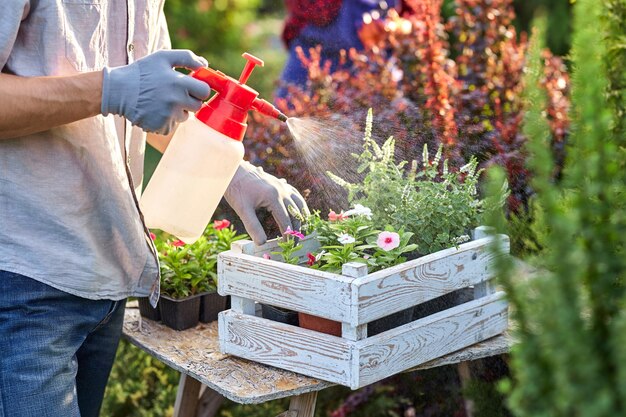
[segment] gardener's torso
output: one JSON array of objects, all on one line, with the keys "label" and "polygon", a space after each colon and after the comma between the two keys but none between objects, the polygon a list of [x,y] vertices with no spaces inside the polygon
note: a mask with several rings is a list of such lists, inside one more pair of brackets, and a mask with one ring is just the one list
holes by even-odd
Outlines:
[{"label": "gardener's torso", "polygon": [[[158,267],[136,206],[133,190],[139,195],[142,179],[145,135],[121,118],[97,116],[25,137],[0,141],[0,269],[23,274],[75,295],[95,299],[119,299],[132,295],[148,295],[156,280]],[[0,66],[2,72],[23,76],[70,75],[129,63],[156,50],[170,46],[162,10],[162,0],[10,0],[3,3],[0,15]]]}]

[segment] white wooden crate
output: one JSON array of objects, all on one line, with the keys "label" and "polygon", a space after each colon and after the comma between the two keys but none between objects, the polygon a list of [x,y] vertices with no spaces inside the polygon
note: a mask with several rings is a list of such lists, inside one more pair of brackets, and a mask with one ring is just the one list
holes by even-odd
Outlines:
[{"label": "white wooden crate", "polygon": [[[261,247],[247,241],[236,242],[229,251],[219,254],[218,271],[218,293],[231,296],[231,308],[219,315],[219,339],[222,352],[350,387],[355,389],[503,333],[508,325],[507,305],[502,292],[494,292],[491,269],[494,255],[487,249],[492,237],[486,237],[483,227],[474,232],[475,240],[370,274],[364,264],[345,264],[341,274],[335,274],[263,258],[263,254],[278,250],[277,241],[271,241]],[[474,287],[474,299],[367,338],[367,323],[460,289]],[[337,337],[255,316],[255,302],[268,304],[342,322],[342,337]],[[312,236],[302,240],[304,247],[300,252],[301,259],[306,261],[306,253],[319,248],[317,240]],[[509,246],[508,237],[501,236],[506,252]]]}]

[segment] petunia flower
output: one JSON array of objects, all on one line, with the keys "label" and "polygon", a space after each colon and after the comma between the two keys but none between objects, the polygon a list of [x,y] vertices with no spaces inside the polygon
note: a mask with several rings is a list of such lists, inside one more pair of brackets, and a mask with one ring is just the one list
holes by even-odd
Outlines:
[{"label": "petunia flower", "polygon": [[271,259],[271,258],[270,254],[266,253],[265,252],[262,256],[263,258],[268,260]]},{"label": "petunia flower", "polygon": [[220,219],[222,220],[216,220],[213,222],[213,226],[215,230],[221,230],[227,228],[231,225],[231,222],[229,220],[225,219]]},{"label": "petunia flower", "polygon": [[355,238],[353,236],[343,233],[339,235],[337,240],[342,244],[350,244],[355,242]]},{"label": "petunia flower", "polygon": [[286,234],[291,235],[300,239],[306,238],[304,237],[306,236],[299,231],[292,230],[291,227],[288,226],[286,231],[283,233]]},{"label": "petunia flower", "polygon": [[185,245],[185,243],[181,240],[176,240],[178,241],[171,242],[171,245],[176,247],[180,247]]},{"label": "petunia flower", "polygon": [[367,219],[371,219],[372,215],[372,213],[371,209],[360,204],[356,204],[354,208],[345,212],[343,216],[361,215],[366,217]]},{"label": "petunia flower", "polygon": [[335,211],[331,210],[328,215],[328,220],[332,222],[341,221],[346,219],[347,217],[342,210],[341,214],[340,212],[338,215]]},{"label": "petunia flower", "polygon": [[383,231],[378,235],[377,242],[378,247],[386,251],[389,251],[396,248],[400,245],[400,237],[398,233],[393,232]]}]

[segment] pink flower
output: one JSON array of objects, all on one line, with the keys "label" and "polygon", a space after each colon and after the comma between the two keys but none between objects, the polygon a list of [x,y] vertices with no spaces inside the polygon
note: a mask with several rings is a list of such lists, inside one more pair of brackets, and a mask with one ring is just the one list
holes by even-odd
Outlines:
[{"label": "pink flower", "polygon": [[300,239],[306,238],[304,237],[306,236],[299,231],[292,230],[291,227],[288,226],[286,231],[283,233],[286,234],[291,235]]},{"label": "pink flower", "polygon": [[180,247],[185,245],[185,243],[181,240],[176,240],[178,241],[171,242],[171,245],[176,247]]},{"label": "pink flower", "polygon": [[392,232],[383,231],[378,235],[377,242],[378,247],[386,251],[389,251],[398,247],[400,243],[400,237],[398,233]]},{"label": "pink flower", "polygon": [[311,253],[312,252],[308,252],[307,255],[308,260],[307,262],[308,266],[312,266],[315,264],[316,260],[316,256]]},{"label": "pink flower", "polygon": [[267,260],[271,259],[271,258],[270,254],[266,253],[265,253],[261,256],[265,259],[269,259]]},{"label": "pink flower", "polygon": [[231,222],[230,221],[226,219],[221,219],[223,220],[215,220],[213,224],[214,229],[217,230],[221,230],[230,226],[231,224]]},{"label": "pink flower", "polygon": [[343,210],[341,213],[337,214],[335,211],[331,210],[328,215],[328,220],[332,222],[345,220],[348,217],[344,215]]},{"label": "pink flower", "polygon": [[152,241],[155,241],[156,239],[156,235],[154,233],[150,232],[149,234]]}]

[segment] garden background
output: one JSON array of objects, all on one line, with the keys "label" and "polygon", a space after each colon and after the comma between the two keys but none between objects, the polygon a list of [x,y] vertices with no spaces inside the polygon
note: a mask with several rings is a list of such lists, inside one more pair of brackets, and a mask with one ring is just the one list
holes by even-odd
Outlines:
[{"label": "garden background", "polygon": [[[413,158],[423,144],[444,145],[444,153],[457,168],[471,155],[477,155],[483,167],[499,166],[510,187],[506,220],[500,223],[511,236],[514,254],[519,257],[571,260],[555,270],[554,286],[541,288],[555,303],[541,304],[509,281],[504,280],[519,316],[526,341],[509,364],[516,370],[519,384],[507,382],[508,365],[501,357],[474,364],[475,383],[462,390],[454,367],[445,367],[415,374],[404,374],[354,392],[340,386],[319,393],[317,416],[464,416],[462,393],[475,401],[476,416],[617,416],[626,406],[625,396],[612,397],[611,387],[626,386],[626,371],[614,359],[624,341],[612,326],[624,329],[623,300],[624,262],[617,260],[624,247],[624,202],[623,163],[607,163],[605,152],[624,153],[626,68],[626,0],[579,0],[577,14],[569,0],[410,0],[416,14],[407,20],[411,30],[371,31],[365,51],[348,55],[355,68],[331,73],[313,56],[307,63],[311,90],[292,89],[289,102],[276,103],[297,116],[335,117],[360,131],[368,107],[374,107],[376,135],[382,140],[393,132],[403,158]],[[287,54],[279,38],[284,16],[282,2],[267,0],[167,0],[165,6],[174,48],[190,48],[227,74],[238,75],[242,67],[241,53],[247,51],[265,60],[266,67],[254,73],[248,83],[270,99]],[[108,385],[102,416],[171,416],[179,374],[123,341]],[[328,183],[317,173],[306,172],[286,130],[274,122],[253,118],[245,143],[248,159],[295,184],[299,189],[310,188],[312,205],[327,208],[321,197]],[[276,416],[287,407],[284,400],[257,406],[244,406],[226,402],[219,416]],[[564,170],[570,140],[577,145],[578,166]],[[584,413],[569,400],[583,398],[587,389],[594,399]],[[149,148],[146,158],[146,181],[158,160],[158,154]],[[390,62],[400,63],[402,78],[393,78]],[[577,118],[570,124],[570,103],[578,107]],[[581,276],[563,281],[567,271],[580,270]],[[568,364],[583,362],[589,365],[573,372]],[[572,68],[579,69],[572,79],[578,93],[570,94]],[[529,40],[531,26],[544,30]],[[541,338],[541,328],[546,327],[553,339]],[[580,192],[577,187],[591,180],[593,186]],[[562,352],[552,344],[570,342]],[[540,9],[545,17],[541,25],[535,19]],[[402,18],[389,16],[390,22],[403,23]],[[588,355],[600,356],[600,363],[588,359]],[[590,387],[587,380],[603,380]],[[549,317],[564,318],[554,324]],[[510,394],[507,409],[504,391]],[[533,304],[544,309],[528,310]],[[563,236],[577,236],[575,242]]]}]

